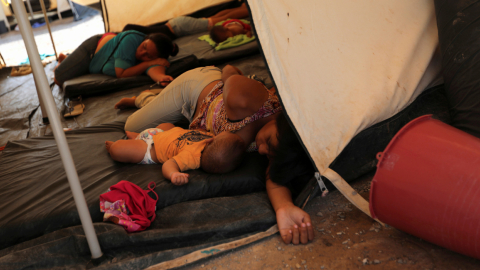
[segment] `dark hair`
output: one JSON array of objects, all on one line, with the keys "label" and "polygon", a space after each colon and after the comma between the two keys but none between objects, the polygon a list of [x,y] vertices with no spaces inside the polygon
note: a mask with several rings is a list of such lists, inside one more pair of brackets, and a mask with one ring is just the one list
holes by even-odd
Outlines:
[{"label": "dark hair", "polygon": [[277,118],[276,123],[278,131],[278,146],[273,151],[270,163],[269,175],[271,180],[277,184],[291,188],[291,182],[298,177],[308,175],[313,176],[315,168],[308,154],[299,140],[295,132],[290,125],[283,112]]},{"label": "dark hair", "polygon": [[218,44],[224,41],[228,38],[226,34],[227,33],[227,29],[220,25],[216,26],[214,26],[210,31],[210,38],[215,42]]},{"label": "dark hair", "polygon": [[209,173],[226,173],[235,169],[241,162],[245,154],[246,148],[246,143],[237,135],[233,133],[226,131],[231,135],[217,138],[214,138],[214,141],[210,144],[206,146],[201,156],[201,168],[205,171]]},{"label": "dark hair", "polygon": [[178,44],[173,43],[171,39],[165,35],[160,33],[156,33],[154,34],[150,34],[145,37],[145,40],[150,39],[156,46],[158,54],[158,57],[167,59],[169,55],[173,56],[177,55],[179,49],[177,45]]}]

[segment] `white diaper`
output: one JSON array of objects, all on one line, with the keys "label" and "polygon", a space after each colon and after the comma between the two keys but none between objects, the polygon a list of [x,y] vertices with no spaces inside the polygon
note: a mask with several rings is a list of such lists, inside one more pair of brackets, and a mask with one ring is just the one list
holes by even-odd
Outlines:
[{"label": "white diaper", "polygon": [[142,140],[146,142],[147,144],[147,149],[144,157],[142,161],[137,164],[157,164],[152,160],[150,152],[151,148],[154,143],[153,142],[153,135],[154,135],[160,132],[163,132],[163,130],[156,128],[151,128],[143,131],[134,139],[138,140]]}]

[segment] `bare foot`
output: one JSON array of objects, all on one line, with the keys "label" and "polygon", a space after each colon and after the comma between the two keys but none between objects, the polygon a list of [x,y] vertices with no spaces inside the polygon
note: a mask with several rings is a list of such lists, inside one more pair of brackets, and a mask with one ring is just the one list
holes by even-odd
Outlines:
[{"label": "bare foot", "polygon": [[111,145],[115,142],[111,141],[106,141],[105,143],[107,151],[111,151],[110,150]]},{"label": "bare foot", "polygon": [[63,60],[68,56],[62,53],[60,53],[58,57],[58,63],[61,64],[59,63],[63,62]]},{"label": "bare foot", "polygon": [[135,139],[138,135],[139,133],[127,131],[125,131],[128,139]]},{"label": "bare foot", "polygon": [[[54,71],[56,70],[61,63],[67,56],[65,54],[61,53],[60,53],[58,57],[58,63],[54,69]],[[54,80],[55,84],[56,84],[61,88],[62,88],[62,84],[55,79],[57,78],[54,78]]]},{"label": "bare foot", "polygon": [[119,102],[115,104],[114,108],[117,109],[123,110],[123,109],[135,107],[135,97],[131,97],[133,98],[122,98]]}]

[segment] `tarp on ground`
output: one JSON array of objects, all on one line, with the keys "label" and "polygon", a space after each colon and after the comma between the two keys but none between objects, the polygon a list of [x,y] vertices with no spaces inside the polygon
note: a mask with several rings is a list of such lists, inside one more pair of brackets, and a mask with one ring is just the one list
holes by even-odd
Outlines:
[{"label": "tarp on ground", "polygon": [[[332,136],[312,142],[314,148],[304,142],[313,137],[318,138],[330,132],[336,134],[350,131],[351,137],[346,136],[337,136],[336,148],[326,156],[332,160],[319,160],[314,157],[317,167],[322,168],[319,164],[326,164],[325,168],[338,155],[353,136],[362,130],[391,116],[412,102],[419,93],[429,84],[435,84],[435,76],[431,76],[428,67],[433,58],[436,42],[431,40],[432,36],[429,19],[434,21],[433,15],[417,14],[420,19],[415,26],[406,23],[406,31],[417,34],[404,40],[395,34],[390,35],[385,34],[398,29],[402,24],[397,22],[393,28],[380,31],[376,34],[371,34],[370,39],[375,38],[376,42],[370,44],[383,45],[371,53],[384,53],[379,49],[386,49],[385,53],[394,59],[394,64],[388,61],[387,55],[379,58],[383,61],[376,62],[374,57],[362,54],[357,50],[352,42],[363,48],[368,46],[354,39],[336,37],[333,33],[348,30],[354,24],[350,19],[355,10],[348,7],[349,12],[339,12],[346,1],[338,2],[339,7],[334,8],[335,3],[323,3],[324,8],[331,8],[333,13],[340,15],[336,20],[332,20],[332,16],[324,16],[323,23],[329,25],[319,29],[333,28],[323,38],[322,33],[314,32],[308,40],[302,40],[303,29],[311,30],[319,25],[316,17],[312,19],[313,10],[318,2],[312,1],[304,4],[310,4],[310,10],[286,1],[280,3],[271,1],[266,3],[260,2],[250,2],[255,25],[259,27],[258,31],[263,51],[284,103],[289,114],[296,110],[305,117],[305,125],[301,125],[290,115],[305,144],[311,155],[313,150],[330,150],[321,147],[321,143],[327,143],[335,140]],[[165,226],[155,235],[161,238],[147,238],[154,234],[147,231],[141,234],[127,235],[117,238],[117,234],[109,234],[114,231],[123,232],[119,228],[109,224],[96,224],[101,240],[121,261],[115,260],[117,263],[106,262],[98,268],[122,268],[146,266],[176,257],[189,251],[174,248],[185,247],[183,243],[179,244],[175,240],[179,239],[174,232],[170,235],[161,231],[171,225],[169,219],[159,220],[159,225]],[[30,255],[32,259],[37,259],[37,266],[53,262],[44,257],[42,252],[34,254],[30,251],[44,251],[30,247],[35,244],[40,245],[48,252],[52,251],[59,259],[68,258],[61,265],[79,266],[84,267],[89,259],[85,241],[80,228],[76,226],[62,230],[58,230],[36,239],[13,246],[8,250],[3,250],[1,254],[7,264],[11,259],[16,259],[15,263],[26,264],[25,256]],[[167,212],[173,216],[189,209],[203,210],[203,203],[216,206],[205,212],[197,211],[193,219],[188,214],[175,221],[177,226],[199,224],[203,225],[214,224],[218,218],[217,214],[209,217],[208,212],[220,210],[228,204],[220,198],[209,201],[200,201],[193,207],[193,202],[185,202],[162,209],[165,217]],[[243,205],[242,200],[263,206],[259,214],[264,218],[254,219],[263,222],[251,232],[261,227],[266,227],[273,222],[273,214],[264,193],[258,196],[254,193],[241,198],[237,205]],[[421,6],[425,2],[419,2],[419,8],[411,1],[394,5],[393,1],[385,2],[393,6],[392,13],[398,9],[405,15],[413,10],[425,8],[424,12],[429,13],[428,5]],[[345,48],[344,53],[349,53],[350,60],[337,54],[340,63],[335,62],[328,53],[335,55],[334,49],[328,50],[322,47],[327,45],[316,41],[322,39],[338,44],[338,49]],[[341,102],[337,104],[331,103],[340,98],[336,91],[345,97],[352,93],[353,89],[346,90],[340,87],[352,86],[347,81],[351,79],[358,79],[356,89],[359,93],[354,100],[347,98],[349,107]],[[228,233],[215,234],[218,227],[214,226],[213,231],[209,231],[210,234],[196,239],[204,240],[223,241],[228,237]],[[290,17],[291,10],[295,11],[300,8],[306,18],[297,18],[303,22],[294,23],[289,26],[284,17]],[[366,22],[356,22],[364,25],[365,29],[359,26],[355,26],[355,30],[365,32],[372,31],[368,17],[375,17],[375,14],[362,14]],[[36,139],[28,142],[20,142],[14,144],[21,149],[36,145]],[[359,10],[374,13],[380,11],[374,7],[379,3],[367,2],[362,5],[372,5],[371,9],[365,8]],[[393,69],[392,78],[397,84],[383,78],[384,70]],[[110,245],[112,235],[121,243],[126,243],[127,248]],[[321,130],[330,127],[335,120],[343,128],[330,131]],[[317,102],[320,108],[312,108],[312,102],[305,102],[305,99],[311,99]],[[278,32],[274,32],[279,23],[284,23],[285,29]],[[198,241],[199,246],[189,249],[192,251],[202,247],[207,241]],[[188,227],[202,236],[200,229],[206,227]],[[314,46],[304,43],[296,42],[295,39],[313,42]],[[357,117],[357,113],[368,117],[361,122]],[[307,58],[302,50],[306,50],[307,46],[311,54]],[[345,66],[345,73],[339,72],[340,68],[340,64]],[[356,38],[369,44],[367,40],[362,39],[358,32]],[[152,246],[156,246],[154,253],[147,253]],[[418,50],[428,53],[429,57],[424,57]],[[386,91],[389,95],[379,95],[380,90]],[[397,101],[383,101],[386,96]],[[80,172],[89,176],[88,168]],[[334,81],[338,81],[339,87],[328,87],[334,85]],[[138,242],[139,239],[146,240],[148,245]],[[351,108],[361,108],[356,114]],[[344,116],[343,110],[348,111],[351,115]],[[376,117],[376,112],[388,112]],[[368,76],[362,80],[358,73]],[[297,52],[299,59],[295,60],[293,55]],[[353,133],[349,128],[350,124],[355,128]],[[132,255],[133,250],[143,254]],[[325,56],[315,50],[327,52]],[[385,106],[397,106],[393,109],[385,108]],[[129,247],[129,243],[136,243],[135,247]],[[328,80],[328,75],[338,75]],[[328,99],[329,94],[338,99]],[[156,251],[162,251],[161,256],[157,256]],[[291,37],[283,32],[296,34]],[[424,42],[421,35],[425,37],[429,42]],[[399,45],[397,49],[390,48],[394,45]],[[405,90],[408,94],[396,93]],[[379,106],[372,109],[371,103]],[[359,59],[355,58],[356,54],[352,53],[357,51]],[[296,46],[289,47],[290,41]],[[208,222],[202,223],[198,221],[205,221],[208,216]],[[390,12],[389,8],[385,7],[384,11]],[[401,46],[391,40],[396,39]],[[430,65],[435,70],[438,65]],[[354,106],[358,99],[360,105]],[[266,26],[270,31],[261,29]],[[237,210],[229,207],[228,211]],[[247,206],[243,211],[250,211]],[[320,87],[325,81],[326,86]],[[275,38],[270,33],[276,33]],[[294,62],[289,66],[289,60]],[[288,90],[299,93],[289,93]],[[342,117],[336,118],[336,113]],[[95,174],[101,176],[101,171]],[[78,148],[79,153],[84,149]],[[71,248],[58,248],[67,246]],[[328,124],[323,124],[323,119]],[[330,12],[324,11],[324,15]],[[74,253],[80,250],[80,254]],[[111,177],[110,172],[106,175]]]}]

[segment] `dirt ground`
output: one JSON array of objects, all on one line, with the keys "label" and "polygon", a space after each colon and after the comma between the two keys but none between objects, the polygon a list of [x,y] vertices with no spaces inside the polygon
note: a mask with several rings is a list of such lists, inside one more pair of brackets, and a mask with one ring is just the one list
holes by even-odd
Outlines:
[{"label": "dirt ground", "polygon": [[[64,52],[71,52],[76,48],[84,41],[88,38],[97,34],[104,33],[104,24],[101,15],[88,17],[78,21],[74,21],[72,16],[50,22],[50,26],[52,30],[52,34],[57,53]],[[23,40],[19,31],[14,30],[0,35],[0,52],[4,59],[7,66],[15,66],[26,60],[28,56],[25,47]],[[33,30],[39,54],[55,54],[47,26],[42,26]]]},{"label": "dirt ground", "polygon": [[[278,234],[249,245],[184,268],[192,270],[215,270],[230,269],[234,270],[251,269],[377,269],[417,269],[421,270],[446,269],[480,269],[480,261],[454,252],[422,240],[391,227],[384,227],[367,216],[353,205],[337,190],[331,192],[325,197],[315,197],[305,208],[312,218],[316,233],[315,238],[311,243],[304,245],[285,245]],[[360,194],[368,200],[371,181],[373,177],[372,173],[354,182],[351,186]]]}]

